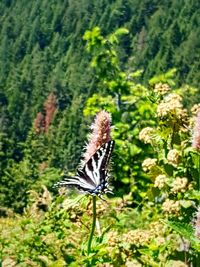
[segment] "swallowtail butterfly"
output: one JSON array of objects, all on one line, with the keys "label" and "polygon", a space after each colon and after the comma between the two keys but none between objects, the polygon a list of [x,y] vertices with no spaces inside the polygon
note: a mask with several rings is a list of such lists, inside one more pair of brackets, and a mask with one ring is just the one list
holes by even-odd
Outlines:
[{"label": "swallowtail butterfly", "polygon": [[115,142],[112,140],[102,145],[96,152],[85,164],[82,169],[78,169],[77,174],[73,177],[65,177],[62,181],[57,183],[55,186],[74,186],[79,190],[83,192],[88,193],[95,196],[99,196],[101,199],[101,195],[107,192],[111,192],[108,186],[109,186],[108,179],[109,181],[108,170],[108,165],[110,160],[111,154],[113,150]]}]

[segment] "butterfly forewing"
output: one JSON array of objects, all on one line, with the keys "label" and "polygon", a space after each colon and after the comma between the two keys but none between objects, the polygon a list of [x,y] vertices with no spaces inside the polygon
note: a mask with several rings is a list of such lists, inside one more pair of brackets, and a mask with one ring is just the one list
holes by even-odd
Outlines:
[{"label": "butterfly forewing", "polygon": [[83,169],[83,170],[85,173],[91,180],[95,184],[96,188],[102,182],[106,180],[107,178],[106,172],[111,155],[114,145],[114,141],[108,141],[110,142],[106,143],[97,150],[97,151],[89,160],[85,165]]},{"label": "butterfly forewing", "polygon": [[107,176],[108,169],[107,171],[109,161],[114,147],[114,141],[111,140],[100,147],[92,157],[86,163],[83,168],[78,170],[76,176],[72,177],[67,177],[62,181],[57,184],[59,186],[65,186],[69,185],[77,187],[80,190],[89,193],[93,195],[100,195],[106,191],[108,184],[108,174]]}]

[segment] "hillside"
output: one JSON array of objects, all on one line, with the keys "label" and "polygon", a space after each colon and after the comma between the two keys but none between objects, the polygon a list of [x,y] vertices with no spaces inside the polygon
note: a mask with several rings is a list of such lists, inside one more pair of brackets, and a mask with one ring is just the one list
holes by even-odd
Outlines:
[{"label": "hillside", "polygon": [[[122,67],[129,72],[139,69],[144,71],[139,81],[146,83],[151,76],[166,71],[171,68],[177,67],[176,83],[180,85],[187,83],[198,87],[200,82],[199,69],[199,41],[200,10],[198,1],[155,1],[126,0],[112,1],[100,0],[92,2],[88,0],[75,1],[63,0],[65,1],[44,0],[29,1],[3,0],[0,4],[0,21],[1,25],[0,36],[1,41],[0,46],[0,112],[1,128],[0,136],[2,150],[1,155],[1,168],[0,173],[3,178],[5,189],[8,185],[6,176],[11,174],[13,180],[21,185],[21,179],[25,182],[31,176],[34,181],[38,179],[38,175],[34,170],[35,165],[47,166],[60,171],[67,166],[67,171],[73,171],[79,162],[80,156],[90,118],[84,117],[82,112],[86,101],[92,94],[100,92],[94,70],[90,69],[90,56],[85,49],[86,43],[83,39],[84,32],[96,26],[100,27],[104,35],[108,35],[120,27],[126,27],[130,33],[122,38],[118,50]],[[0,194],[4,204],[10,206],[10,200],[5,200],[5,190]],[[27,170],[18,164],[26,164],[27,159],[31,158],[28,164]],[[21,167],[23,175],[19,172]]]},{"label": "hillside", "polygon": [[199,266],[200,258],[200,92],[199,88],[200,40],[200,1],[183,0],[0,0],[0,192],[0,266],[75,267],[133,267],[192,267]]}]

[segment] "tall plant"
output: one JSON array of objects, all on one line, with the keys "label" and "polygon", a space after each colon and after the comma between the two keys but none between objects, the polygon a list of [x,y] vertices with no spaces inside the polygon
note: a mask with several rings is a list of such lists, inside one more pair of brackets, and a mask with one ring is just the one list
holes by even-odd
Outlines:
[{"label": "tall plant", "polygon": [[115,159],[119,163],[114,166],[115,178],[115,184],[118,189],[116,194],[121,195],[131,192],[133,193],[135,202],[141,202],[145,195],[149,180],[139,167],[143,157],[142,150],[144,149],[148,155],[152,153],[148,146],[146,148],[138,138],[139,129],[144,126],[146,121],[153,125],[155,122],[154,115],[155,106],[147,100],[146,96],[147,88],[136,82],[142,71],[123,70],[121,62],[119,55],[118,46],[120,40],[129,32],[125,29],[121,28],[106,37],[101,34],[100,28],[96,27],[93,29],[84,33],[84,38],[87,42],[87,49],[92,57],[90,65],[94,68],[100,93],[96,93],[87,100],[84,112],[84,116],[91,116],[101,109],[105,109],[111,113],[115,127],[113,130],[113,136],[116,141]]}]

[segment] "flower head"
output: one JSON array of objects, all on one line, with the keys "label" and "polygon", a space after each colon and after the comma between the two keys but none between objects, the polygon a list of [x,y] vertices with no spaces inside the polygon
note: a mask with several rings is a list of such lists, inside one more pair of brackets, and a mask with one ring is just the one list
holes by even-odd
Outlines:
[{"label": "flower head", "polygon": [[180,203],[179,201],[175,201],[170,199],[166,199],[162,206],[163,211],[169,214],[178,214],[180,210]]},{"label": "flower head", "polygon": [[173,149],[169,151],[167,155],[167,158],[168,162],[174,166],[177,166],[179,159],[180,155],[179,157],[179,152],[175,149]]},{"label": "flower head", "polygon": [[128,259],[125,264],[125,267],[142,267],[141,263],[140,263],[135,259]]},{"label": "flower head", "polygon": [[145,172],[149,171],[154,167],[156,166],[157,160],[158,159],[153,158],[155,159],[148,158],[144,160],[142,164],[142,167]]},{"label": "flower head", "polygon": [[155,221],[151,223],[150,223],[149,227],[150,229],[151,235],[155,237],[164,236],[167,228],[164,224],[159,221]]},{"label": "flower head", "polygon": [[194,148],[199,151],[200,151],[200,111],[198,111],[196,118],[194,129],[193,137],[192,146]]},{"label": "flower head", "polygon": [[199,104],[195,104],[191,109],[192,114],[196,116],[197,114],[200,110],[200,102]]},{"label": "flower head", "polygon": [[145,245],[149,243],[151,238],[150,232],[148,230],[136,229],[135,230],[131,230],[127,233],[123,235],[123,240],[127,243],[131,244],[132,245],[139,246],[137,247]]},{"label": "flower head", "polygon": [[110,141],[111,139],[111,134],[110,136],[111,128],[111,116],[108,112],[104,111],[100,111],[96,116],[96,117],[93,124],[91,126],[92,133],[90,134],[88,143],[86,146],[86,150],[83,156],[84,159],[83,160],[82,164],[84,165],[95,153],[102,145]]},{"label": "flower head", "polygon": [[184,177],[184,178],[177,177],[174,181],[172,185],[172,189],[171,190],[173,193],[184,192],[186,191],[188,182],[187,178]]},{"label": "flower head", "polygon": [[110,247],[115,247],[117,243],[118,245],[119,241],[119,234],[115,231],[110,231],[107,236],[108,240],[107,241]]},{"label": "flower head", "polygon": [[168,265],[166,266],[171,267],[188,267],[188,265],[182,261],[178,260],[170,260]]},{"label": "flower head", "polygon": [[155,84],[154,88],[154,92],[162,95],[166,94],[170,89],[169,85],[167,84],[162,83],[159,83]]},{"label": "flower head", "polygon": [[158,105],[157,109],[157,113],[159,117],[164,117],[174,113],[178,115],[181,114],[182,110],[182,98],[178,94],[172,93],[168,95],[167,95],[163,101]]},{"label": "flower head", "polygon": [[166,175],[160,174],[162,175],[159,175],[155,178],[154,187],[156,187],[160,189],[162,189],[165,185],[166,177],[167,179]]},{"label": "flower head", "polygon": [[147,128],[143,128],[140,133],[139,135],[139,139],[145,143],[145,144],[150,143],[151,143],[152,136],[151,136],[153,132],[153,128],[149,127],[145,127]]}]

